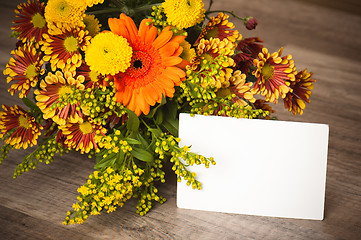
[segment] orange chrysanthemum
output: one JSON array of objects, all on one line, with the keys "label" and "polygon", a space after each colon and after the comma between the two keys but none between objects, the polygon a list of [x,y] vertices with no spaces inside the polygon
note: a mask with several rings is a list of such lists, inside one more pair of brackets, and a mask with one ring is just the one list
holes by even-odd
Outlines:
[{"label": "orange chrysanthemum", "polygon": [[66,139],[63,143],[70,149],[80,150],[82,154],[83,153],[88,153],[92,149],[99,151],[97,144],[95,140],[95,136],[100,134],[104,136],[107,130],[100,125],[97,125],[88,121],[85,121],[80,123],[68,123],[59,127]]},{"label": "orange chrysanthemum", "polygon": [[33,43],[26,43],[10,53],[14,56],[10,60],[5,69],[3,73],[4,75],[8,75],[7,82],[16,82],[9,87],[9,92],[13,95],[17,91],[19,91],[19,97],[22,98],[27,96],[31,88],[36,86],[40,75],[44,74],[45,70],[42,69],[43,61],[41,60],[43,55],[41,52],[36,49]]},{"label": "orange chrysanthemum", "polygon": [[82,120],[83,115],[80,108],[80,102],[81,94],[79,90],[84,90],[84,85],[82,84],[84,81],[84,76],[79,76],[74,78],[72,72],[65,72],[64,76],[63,73],[58,71],[54,74],[50,73],[40,83],[40,89],[35,90],[37,105],[41,110],[44,114],[42,118],[47,119],[51,118],[54,122],[60,125],[64,125],[67,122],[75,123],[84,121]]},{"label": "orange chrysanthemum", "polygon": [[23,42],[36,40],[34,41],[39,42],[42,38],[42,34],[47,32],[47,26],[46,21],[44,15],[44,10],[45,8],[44,3],[41,3],[37,0],[30,0],[26,3],[19,4],[15,10],[16,16],[17,19],[13,21],[14,25],[11,29],[20,34],[19,35],[18,38],[22,40]]},{"label": "orange chrysanthemum", "polygon": [[279,96],[285,98],[286,94],[290,91],[292,91],[290,87],[290,82],[294,81],[295,79],[296,68],[292,59],[291,55],[281,57],[282,52],[282,48],[277,52],[270,54],[266,48],[263,48],[261,53],[259,53],[259,59],[254,59],[254,65],[258,68],[252,73],[257,79],[252,90],[254,94],[260,93],[264,96],[266,101],[277,103]]},{"label": "orange chrysanthemum", "polygon": [[292,90],[292,91],[288,92],[285,98],[284,99],[284,105],[286,109],[287,109],[295,115],[298,114],[302,115],[303,113],[303,109],[306,107],[305,102],[309,103],[310,101],[309,99],[312,93],[311,91],[314,87],[313,83],[317,80],[311,78],[313,74],[312,72],[308,73],[306,68],[294,76],[296,80],[292,82],[290,86]]},{"label": "orange chrysanthemum", "polygon": [[156,102],[160,103],[163,97],[172,97],[175,91],[174,86],[179,85],[185,76],[185,72],[176,65],[183,61],[179,56],[182,52],[182,48],[178,45],[186,38],[183,36],[173,36],[173,33],[168,26],[158,35],[157,28],[152,25],[150,19],[146,19],[141,22],[138,30],[133,20],[128,16],[121,14],[119,19],[113,18],[109,19],[109,26],[112,32],[127,39],[133,50],[133,53],[130,67],[124,73],[120,73],[115,76],[116,100],[126,106],[133,111],[139,116],[141,113],[148,114],[151,106],[155,105]]},{"label": "orange chrysanthemum", "polygon": [[31,147],[37,144],[37,137],[41,134],[40,130],[43,128],[36,121],[34,117],[30,116],[27,112],[17,105],[10,107],[4,105],[1,107],[5,110],[0,112],[0,138],[3,138],[5,134],[10,133],[10,134],[5,141],[5,143],[13,146],[17,149],[20,149],[22,146],[25,150],[29,146]]},{"label": "orange chrysanthemum", "polygon": [[50,61],[51,65],[52,71],[54,71],[58,68],[64,71],[69,71],[74,72],[76,68],[82,64],[82,56],[81,51],[85,51],[88,45],[91,38],[83,28],[78,27],[72,29],[67,27],[66,30],[57,35],[52,35],[44,34],[44,41],[41,50],[45,52],[44,61]]}]

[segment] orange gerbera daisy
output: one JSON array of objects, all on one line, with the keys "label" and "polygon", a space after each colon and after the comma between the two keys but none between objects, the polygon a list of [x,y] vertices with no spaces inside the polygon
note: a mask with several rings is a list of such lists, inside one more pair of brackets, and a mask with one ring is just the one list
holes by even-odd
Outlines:
[{"label": "orange gerbera daisy", "polygon": [[306,68],[294,76],[296,77],[295,81],[291,83],[290,87],[294,91],[291,91],[287,93],[285,98],[284,99],[284,105],[286,109],[287,109],[295,115],[297,114],[297,113],[301,115],[303,114],[303,109],[306,107],[305,102],[309,103],[310,101],[309,99],[312,93],[311,91],[314,87],[313,83],[317,80],[311,78],[313,74],[312,72],[308,73]]},{"label": "orange gerbera daisy", "polygon": [[100,125],[97,125],[86,120],[80,123],[68,123],[59,127],[66,139],[63,143],[70,149],[80,150],[82,154],[83,153],[88,153],[92,149],[98,150],[97,144],[94,139],[96,135],[101,135],[105,136],[106,131],[107,130]]},{"label": "orange gerbera daisy", "polygon": [[69,71],[74,72],[76,68],[82,64],[82,56],[81,51],[85,51],[90,40],[92,38],[86,34],[89,33],[83,29],[85,28],[78,27],[73,29],[66,27],[64,31],[57,35],[52,35],[44,34],[44,41],[41,50],[45,52],[44,61],[50,61],[51,65],[52,71],[54,71],[58,68],[64,71]]},{"label": "orange gerbera daisy", "polygon": [[63,73],[58,71],[54,74],[50,73],[40,83],[40,89],[35,90],[37,105],[41,110],[44,114],[42,118],[47,119],[51,118],[54,122],[60,125],[64,125],[68,121],[73,123],[82,122],[83,115],[80,108],[80,102],[81,94],[80,90],[84,90],[84,85],[82,84],[84,81],[84,76],[79,76],[74,78],[72,72],[65,72],[64,76]]},{"label": "orange gerbera daisy", "polygon": [[19,4],[15,10],[16,16],[17,19],[13,21],[14,25],[11,29],[19,33],[18,38],[24,41],[22,42],[36,40],[34,41],[39,42],[42,38],[42,34],[47,32],[47,28],[46,21],[44,15],[44,10],[45,8],[44,3],[41,3],[37,0],[30,0],[26,3]]},{"label": "orange gerbera daisy", "polygon": [[6,111],[0,111],[0,138],[3,138],[5,134],[10,134],[4,142],[13,146],[17,149],[20,149],[22,146],[25,150],[29,146],[37,145],[37,137],[41,134],[40,130],[43,128],[36,121],[34,117],[30,116],[27,112],[17,105],[10,107],[3,105],[2,108]]},{"label": "orange gerbera daisy", "polygon": [[174,86],[179,85],[185,76],[185,72],[176,65],[183,61],[179,56],[182,52],[182,47],[178,46],[185,38],[185,36],[173,36],[173,33],[168,26],[158,35],[158,29],[152,25],[151,19],[144,19],[141,23],[138,30],[133,20],[124,14],[121,14],[119,19],[113,18],[109,18],[109,26],[112,32],[127,39],[133,51],[130,67],[124,72],[119,73],[115,77],[116,99],[139,116],[141,113],[148,114],[151,106],[155,105],[156,102],[160,103],[164,96],[172,97],[175,91]]},{"label": "orange gerbera daisy", "polygon": [[260,93],[264,96],[266,101],[277,103],[279,96],[285,98],[286,94],[290,91],[292,91],[290,87],[290,82],[294,81],[295,79],[296,68],[292,59],[292,55],[288,55],[281,58],[283,47],[277,52],[270,54],[266,48],[263,48],[261,53],[259,53],[259,59],[254,59],[254,65],[258,68],[252,73],[257,79],[252,90],[254,94]]},{"label": "orange gerbera daisy", "polygon": [[10,53],[14,56],[10,60],[5,69],[3,73],[4,75],[8,75],[7,82],[16,82],[9,87],[9,92],[13,95],[17,91],[19,91],[19,97],[22,98],[27,96],[31,88],[36,86],[38,82],[39,76],[46,71],[42,68],[43,63],[42,58],[43,54],[35,48],[34,43],[26,43]]}]

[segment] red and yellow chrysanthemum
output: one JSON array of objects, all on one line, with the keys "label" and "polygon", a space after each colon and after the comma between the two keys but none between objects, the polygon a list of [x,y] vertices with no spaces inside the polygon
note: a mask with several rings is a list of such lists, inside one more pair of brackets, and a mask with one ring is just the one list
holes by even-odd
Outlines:
[{"label": "red and yellow chrysanthemum", "polygon": [[262,99],[257,99],[253,105],[255,109],[260,109],[264,111],[262,112],[268,112],[268,114],[263,118],[265,119],[271,120],[269,119],[271,119],[270,115],[271,113],[275,113],[276,111],[272,109],[272,107],[268,104],[270,103]]},{"label": "red and yellow chrysanthemum", "polygon": [[212,86],[218,89],[222,87],[228,87],[230,84],[229,79],[232,75],[233,71],[234,61],[231,57],[234,52],[234,44],[226,39],[221,40],[217,38],[212,38],[208,40],[204,38],[200,40],[196,50],[197,55],[192,61],[188,68],[196,72],[200,70],[204,64],[213,64],[218,71],[218,76],[212,76],[211,79],[206,79],[201,83],[202,87]]},{"label": "red and yellow chrysanthemum", "polygon": [[17,19],[13,21],[14,25],[11,29],[18,33],[19,33],[18,38],[24,42],[28,41],[29,42],[35,40],[35,42],[39,42],[42,38],[42,34],[47,32],[47,26],[46,21],[44,15],[44,10],[45,8],[44,3],[40,3],[39,0],[30,0],[26,3],[19,4],[15,10],[16,16]]},{"label": "red and yellow chrysanthemum", "polygon": [[43,54],[35,48],[34,43],[26,43],[10,53],[14,56],[10,60],[3,72],[4,75],[8,75],[7,79],[7,83],[14,82],[11,86],[8,91],[13,95],[17,91],[19,91],[19,97],[22,98],[27,96],[31,88],[36,86],[40,75],[44,74],[45,70],[41,68],[43,64],[42,58]]},{"label": "red and yellow chrysanthemum", "polygon": [[298,114],[302,115],[305,107],[305,102],[310,103],[309,99],[312,93],[311,91],[314,87],[313,83],[317,80],[311,78],[313,74],[312,72],[307,72],[307,69],[305,69],[295,75],[295,81],[291,82],[290,86],[292,90],[285,95],[287,96],[283,99],[285,108],[287,109],[295,115]]},{"label": "red and yellow chrysanthemum", "polygon": [[66,139],[63,143],[70,149],[80,150],[82,154],[83,153],[88,153],[92,148],[99,152],[98,146],[95,140],[95,135],[105,135],[106,129],[101,126],[85,120],[83,122],[75,123],[67,123],[59,127]]},{"label": "red and yellow chrysanthemum", "polygon": [[286,94],[290,91],[292,91],[290,87],[291,82],[295,80],[296,66],[295,68],[294,62],[291,55],[281,57],[282,52],[282,48],[277,52],[270,54],[266,48],[263,48],[261,53],[259,53],[258,58],[254,60],[254,65],[258,68],[252,73],[257,79],[252,90],[254,94],[260,93],[264,96],[266,101],[277,103],[279,96],[285,98]]},{"label": "red and yellow chrysanthemum", "polygon": [[5,143],[13,146],[17,149],[23,148],[25,149],[29,146],[31,147],[37,144],[38,137],[41,133],[42,126],[36,122],[35,118],[31,116],[25,111],[17,105],[10,107],[4,105],[1,107],[5,110],[0,112],[0,138],[3,138],[5,134],[11,134],[6,138]]},{"label": "red and yellow chrysanthemum", "polygon": [[243,71],[241,72],[247,74],[250,70],[250,68],[253,64],[254,59],[256,59],[263,48],[263,44],[262,46],[263,41],[258,37],[254,37],[250,38],[246,38],[240,41],[237,46],[236,51],[240,52],[233,57],[233,58],[236,64],[235,69]]},{"label": "red and yellow chrysanthemum", "polygon": [[199,43],[200,39],[205,39],[209,40],[211,38],[219,38],[221,41],[226,38],[231,42],[234,42],[242,38],[242,34],[239,34],[238,30],[233,30],[235,26],[234,25],[234,24],[228,21],[229,15],[220,12],[217,16],[213,17],[212,16],[207,24],[203,29],[195,44],[196,45]]},{"label": "red and yellow chrysanthemum", "polygon": [[112,32],[127,39],[133,51],[130,67],[126,69],[125,73],[120,73],[115,76],[116,99],[139,116],[141,113],[148,114],[151,106],[155,105],[156,102],[160,103],[163,97],[172,97],[175,91],[174,86],[179,85],[185,76],[185,72],[176,65],[183,61],[179,56],[182,52],[182,47],[178,46],[185,38],[185,36],[173,36],[173,33],[168,26],[158,35],[158,29],[151,24],[151,19],[146,19],[141,22],[138,30],[133,20],[128,16],[121,14],[119,19],[113,18],[109,19],[109,26]]},{"label": "red and yellow chrysanthemum", "polygon": [[242,71],[236,70],[229,79],[230,85],[227,87],[219,89],[216,93],[217,97],[222,97],[224,98],[233,94],[234,94],[234,97],[230,100],[236,104],[240,106],[245,106],[249,105],[248,102],[254,103],[256,101],[251,91],[252,82],[246,83],[246,75],[241,72]]},{"label": "red and yellow chrysanthemum", "polygon": [[83,85],[84,83],[85,88],[94,88],[96,87],[101,89],[104,91],[109,85],[108,78],[105,76],[93,70],[90,70],[89,66],[84,62],[83,63],[80,67],[76,69],[76,76],[82,75],[85,79]]},{"label": "red and yellow chrysanthemum", "polygon": [[64,71],[69,71],[74,72],[82,63],[82,56],[81,51],[85,51],[88,45],[91,38],[83,28],[66,28],[61,34],[53,35],[43,34],[44,40],[43,45],[41,49],[45,54],[44,61],[50,61],[51,65],[52,71],[54,71],[58,68]]},{"label": "red and yellow chrysanthemum", "polygon": [[55,74],[49,73],[40,83],[40,90],[35,90],[37,105],[41,110],[44,114],[42,118],[47,119],[51,118],[53,121],[59,125],[63,125],[67,122],[75,123],[82,122],[83,115],[80,108],[80,104],[81,94],[79,90],[84,90],[85,88],[83,84],[85,77],[80,75],[74,79],[72,72],[65,72],[63,76],[63,73],[58,70]]}]

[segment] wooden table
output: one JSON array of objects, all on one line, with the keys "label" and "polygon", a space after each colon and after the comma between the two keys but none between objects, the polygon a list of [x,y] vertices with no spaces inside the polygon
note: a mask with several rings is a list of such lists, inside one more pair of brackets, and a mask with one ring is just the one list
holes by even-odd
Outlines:
[{"label": "wooden table", "polygon": [[[317,82],[311,98],[313,103],[308,105],[303,116],[293,116],[278,106],[278,118],[284,120],[323,123],[329,124],[330,130],[325,211],[325,219],[320,221],[289,219],[206,212],[180,209],[176,208],[176,185],[174,175],[168,174],[166,183],[159,189],[168,200],[164,205],[157,205],[143,218],[134,213],[136,202],[131,200],[122,208],[113,213],[92,217],[83,225],[63,226],[62,221],[77,195],[76,189],[85,182],[93,167],[93,161],[77,153],[59,157],[51,165],[39,164],[36,170],[26,173],[14,180],[11,175],[16,166],[30,150],[11,152],[0,168],[0,239],[361,239],[361,80],[361,7],[357,0],[338,1],[314,0],[301,1],[291,0],[257,0],[253,1],[237,0],[217,0],[212,9],[232,10],[242,16],[252,15],[258,19],[259,25],[255,31],[247,31],[239,21],[232,19],[245,37],[258,36],[265,41],[265,46],[274,51],[284,45],[284,52],[292,54],[298,69],[307,68],[314,73]],[[14,8],[20,0],[0,2],[0,52],[0,70],[2,71],[10,56],[10,51],[15,45],[15,40],[8,38]],[[1,74],[0,95],[0,104],[21,104],[21,100],[6,93],[9,86],[5,82],[5,77]]]}]

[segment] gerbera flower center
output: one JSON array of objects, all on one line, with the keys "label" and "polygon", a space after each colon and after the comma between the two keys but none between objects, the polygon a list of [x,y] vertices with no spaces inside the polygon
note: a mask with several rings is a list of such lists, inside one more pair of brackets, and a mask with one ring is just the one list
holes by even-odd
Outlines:
[{"label": "gerbera flower center", "polygon": [[44,17],[39,13],[37,13],[33,15],[31,21],[35,28],[37,28],[41,29],[45,27],[46,25],[46,21]]},{"label": "gerbera flower center", "polygon": [[153,61],[152,57],[149,54],[145,52],[139,51],[135,51],[132,58],[131,65],[127,71],[126,73],[132,77],[136,78],[141,77],[147,73],[151,66]]},{"label": "gerbera flower center", "polygon": [[93,132],[93,128],[91,124],[92,123],[86,122],[84,122],[80,124],[79,127],[80,131],[84,134],[88,134]]},{"label": "gerbera flower center", "polygon": [[36,66],[34,64],[30,64],[27,68],[25,72],[26,77],[29,79],[31,79],[35,77],[36,76],[37,76]]},{"label": "gerbera flower center", "polygon": [[73,36],[70,36],[64,39],[64,46],[66,50],[66,51],[71,52],[69,53],[76,52],[78,49],[78,43],[79,43],[78,39]]},{"label": "gerbera flower center", "polygon": [[19,116],[19,120],[18,118],[19,124],[20,126],[26,129],[29,129],[30,127],[30,123],[29,123],[27,118],[23,116]]},{"label": "gerbera flower center", "polygon": [[265,80],[268,80],[273,76],[274,72],[274,67],[268,63],[266,63],[263,67],[261,71],[262,74]]}]

